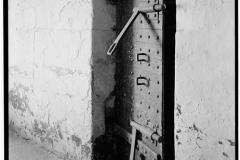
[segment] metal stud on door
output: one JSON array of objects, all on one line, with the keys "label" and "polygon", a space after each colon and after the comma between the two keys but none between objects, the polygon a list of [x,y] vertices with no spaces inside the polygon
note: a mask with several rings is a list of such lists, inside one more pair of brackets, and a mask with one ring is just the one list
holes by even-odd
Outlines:
[{"label": "metal stud on door", "polygon": [[[120,18],[120,23],[126,23],[116,39],[107,52],[108,55],[112,55],[119,44],[120,44],[120,48],[118,48],[119,58],[117,66],[117,92],[115,104],[115,109],[117,130],[121,129],[121,136],[131,134],[131,150],[129,156],[129,160],[160,160],[162,156],[162,87],[162,41],[163,9],[165,8],[161,0],[133,0],[131,4],[133,8],[129,7],[123,7],[123,5],[130,5],[130,0],[123,0],[119,6],[123,18]],[[129,136],[123,138],[130,140]],[[127,21],[126,17],[130,19]],[[130,14],[132,10],[132,16]]]}]

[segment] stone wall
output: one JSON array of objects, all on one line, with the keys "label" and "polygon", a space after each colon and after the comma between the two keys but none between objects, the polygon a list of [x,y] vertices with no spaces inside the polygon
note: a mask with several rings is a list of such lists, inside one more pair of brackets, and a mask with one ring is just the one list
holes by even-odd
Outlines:
[{"label": "stone wall", "polygon": [[92,155],[92,142],[94,138],[104,133],[104,104],[105,100],[110,94],[113,89],[114,82],[113,78],[114,70],[114,62],[106,56],[106,51],[111,39],[115,35],[111,29],[114,24],[114,16],[115,10],[111,3],[105,1],[77,0],[9,0],[9,125],[23,136],[39,142],[62,157],[76,159],[90,159]]},{"label": "stone wall", "polygon": [[177,0],[177,26],[176,39],[175,78],[175,152],[176,160],[220,160],[229,159],[233,160],[235,155],[235,94],[235,74],[234,69],[235,65],[234,36],[234,0]]}]

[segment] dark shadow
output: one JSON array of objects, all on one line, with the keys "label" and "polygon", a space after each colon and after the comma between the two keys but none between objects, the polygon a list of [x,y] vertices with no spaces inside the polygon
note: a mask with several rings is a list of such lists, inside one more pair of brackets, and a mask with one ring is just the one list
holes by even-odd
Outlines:
[{"label": "dark shadow", "polygon": [[238,16],[238,1],[236,0],[235,3],[235,36],[236,34],[235,39],[235,74],[236,72],[235,81],[235,94],[236,92],[235,98],[236,96],[235,101],[236,101],[235,104],[235,134],[236,145],[235,148],[235,157],[238,157],[239,145],[239,139],[238,120],[239,119],[238,112],[239,114],[238,109],[239,99],[237,98],[238,96],[239,91],[238,90],[238,81],[239,83],[238,72],[239,74],[238,69],[239,65],[238,64],[238,49],[239,51],[238,46],[239,48],[238,43],[239,45],[238,40],[238,19],[239,21]]},{"label": "dark shadow", "polygon": [[[129,154],[126,152],[131,150],[125,146],[130,146],[129,144],[113,133],[113,122],[124,126],[129,123],[122,120],[128,118],[131,110],[127,113],[121,111],[126,111],[121,103],[121,97],[124,96],[124,92],[130,96],[132,91],[123,80],[126,79],[125,75],[131,71],[131,64],[128,64],[128,67],[123,67],[124,62],[128,60],[129,53],[125,48],[130,48],[132,39],[131,33],[131,26],[120,42],[117,47],[116,50],[112,56],[107,56],[107,51],[114,39],[113,36],[115,32],[117,36],[131,15],[131,11],[132,1],[126,0],[93,0],[92,2],[94,14],[92,25],[93,29],[92,36],[92,46],[93,50],[92,57],[92,98],[93,96],[92,105],[92,117],[93,127],[92,129],[93,135],[97,135],[100,130],[100,127],[104,127],[102,124],[105,123],[105,133],[104,135],[93,137],[93,160],[119,160],[128,159]],[[111,14],[111,7],[115,7],[117,16],[113,18],[117,21],[115,26],[108,25],[107,25],[101,21],[106,22],[105,19],[109,16],[115,16]],[[114,64],[116,66],[114,72],[113,70],[114,78],[104,72],[108,72],[110,73],[109,68],[114,68]],[[110,101],[114,101],[114,109],[108,106]],[[108,85],[112,85],[113,84],[115,85],[114,89],[110,90]],[[122,45],[126,45],[126,40],[129,47],[122,47]],[[123,122],[127,124],[122,124]]]},{"label": "dark shadow", "polygon": [[[133,47],[132,36],[133,32],[132,31],[132,27],[131,25],[120,41],[116,51],[115,53],[116,61],[116,70],[115,77],[116,85],[115,90],[116,96],[114,108],[114,121],[118,124],[124,127],[127,131],[131,132],[131,128],[129,124],[129,120],[127,123],[127,121],[131,116],[131,107],[133,106],[126,104],[122,104],[126,102],[122,99],[126,99],[130,102],[132,102],[131,95],[132,97],[133,88],[132,79],[131,79],[133,71],[132,72],[133,62],[129,61],[130,57],[133,56],[132,51]],[[125,0],[120,0],[117,2],[116,23],[116,31],[117,35],[118,35],[132,14],[133,5],[133,1]]]},{"label": "dark shadow", "polygon": [[175,159],[174,140],[175,139],[174,134],[174,101],[175,79],[175,43],[176,21],[176,0],[164,0],[164,2],[166,6],[164,13],[163,41],[163,89],[164,92],[163,97],[163,156],[165,160],[169,159],[173,160]]},{"label": "dark shadow", "polygon": [[[117,134],[114,130],[113,122],[122,127],[131,134],[131,129],[130,122],[132,114],[131,112],[132,106],[130,103],[132,103],[133,86],[131,78],[133,71],[132,72],[133,63],[129,60],[132,55],[133,44],[132,39],[132,26],[131,26],[126,32],[119,43],[115,52],[116,62],[116,66],[115,79],[116,83],[115,88],[115,100],[113,113],[113,117],[110,119],[106,119],[107,130],[107,134],[111,134],[114,137],[116,146],[116,156],[111,160],[128,160],[130,152],[130,144]],[[118,0],[116,7],[116,35],[118,35],[132,14],[133,5],[133,1],[125,0]],[[126,104],[126,101],[131,102]]]},{"label": "dark shadow", "polygon": [[8,96],[9,81],[9,77],[8,72],[9,72],[8,67],[8,57],[9,53],[8,42],[9,38],[7,37],[9,36],[8,31],[9,31],[8,28],[8,17],[9,15],[8,6],[9,1],[3,1],[3,22],[3,50],[4,54],[2,54],[3,58],[3,66],[4,80],[3,78],[4,85],[3,83],[4,91],[4,96],[3,94],[4,102],[4,150],[5,154],[4,155],[4,159],[9,159],[9,129],[8,127],[9,123],[9,119]]}]

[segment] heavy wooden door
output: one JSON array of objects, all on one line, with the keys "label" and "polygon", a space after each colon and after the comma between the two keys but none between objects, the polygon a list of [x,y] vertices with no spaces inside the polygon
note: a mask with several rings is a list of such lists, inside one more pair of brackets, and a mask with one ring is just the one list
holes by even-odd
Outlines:
[{"label": "heavy wooden door", "polygon": [[[162,49],[163,40],[162,36],[163,30],[163,11],[160,12],[140,13],[134,21],[129,29],[122,38],[116,53],[117,68],[116,77],[117,84],[116,85],[116,93],[115,108],[114,112],[115,116],[115,122],[118,129],[115,131],[120,133],[130,143],[126,147],[129,152],[127,152],[129,158],[130,154],[130,147],[132,139],[132,131],[133,127],[130,122],[132,122],[143,128],[136,130],[136,142],[134,146],[134,160],[157,160],[162,158],[162,145],[161,138],[157,140],[152,139],[154,134],[162,138],[162,117],[163,105],[162,98],[163,100],[162,83],[163,78],[162,69],[162,55],[163,47]],[[134,7],[151,7],[157,4],[162,4],[162,0],[123,0],[118,2],[117,21],[117,30],[120,31],[128,20],[132,13]],[[145,134],[144,130],[151,132],[151,134]]]}]

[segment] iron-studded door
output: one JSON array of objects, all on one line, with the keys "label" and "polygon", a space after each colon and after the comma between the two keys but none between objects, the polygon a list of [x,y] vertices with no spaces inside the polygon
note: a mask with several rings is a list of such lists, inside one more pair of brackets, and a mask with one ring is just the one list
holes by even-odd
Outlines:
[{"label": "iron-studded door", "polygon": [[[117,64],[116,77],[117,84],[116,84],[115,117],[117,131],[127,139],[130,145],[128,155],[129,159],[142,160],[159,160],[162,156],[162,144],[161,140],[162,134],[162,57],[162,46],[163,40],[162,36],[163,16],[163,5],[161,0],[124,0],[118,2],[117,11],[117,29],[122,37],[118,37],[116,42],[111,46],[108,52],[113,52],[120,38],[121,39],[117,48],[116,57]],[[126,22],[128,26],[124,28]],[[126,29],[122,32],[122,28]]]}]

